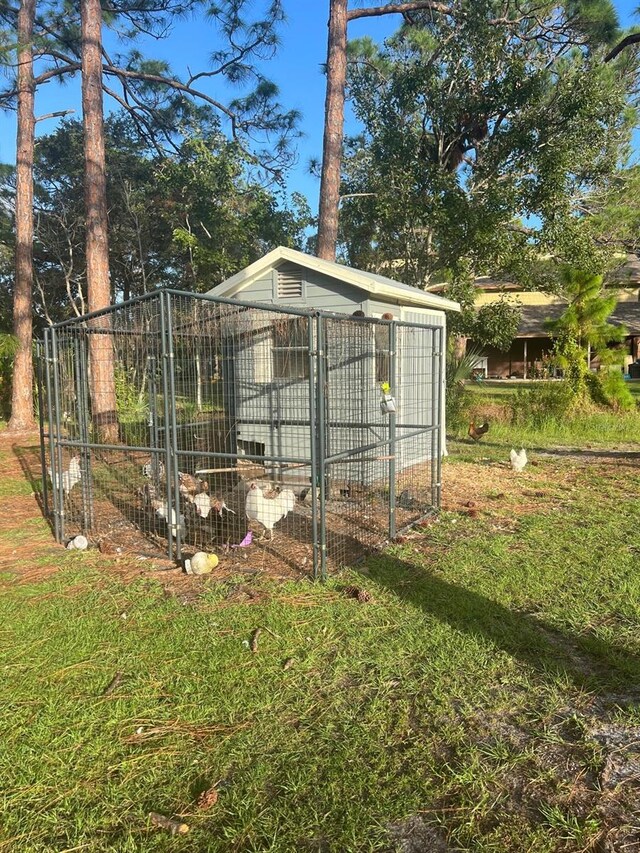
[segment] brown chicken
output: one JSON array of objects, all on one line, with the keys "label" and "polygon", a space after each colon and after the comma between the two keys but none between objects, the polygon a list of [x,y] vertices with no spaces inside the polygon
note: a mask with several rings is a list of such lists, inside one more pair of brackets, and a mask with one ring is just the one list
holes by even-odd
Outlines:
[{"label": "brown chicken", "polygon": [[479,441],[481,437],[487,433],[489,429],[489,425],[488,421],[481,425],[477,425],[472,421],[469,425],[468,433],[469,437],[475,441]]}]

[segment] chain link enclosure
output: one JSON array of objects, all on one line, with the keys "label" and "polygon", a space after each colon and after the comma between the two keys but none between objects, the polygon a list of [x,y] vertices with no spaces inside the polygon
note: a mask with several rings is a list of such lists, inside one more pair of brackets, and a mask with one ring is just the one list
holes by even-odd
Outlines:
[{"label": "chain link enclosure", "polygon": [[[197,550],[212,550],[231,561],[241,557],[250,565],[284,566],[323,578],[329,569],[351,564],[439,507],[444,330],[439,326],[281,308],[167,290],[163,290],[50,328],[39,346],[38,368],[46,510],[59,543],[82,533],[106,550],[164,553],[178,561]],[[112,376],[116,403],[117,440],[105,440],[104,416],[91,413],[96,377]],[[101,352],[108,363],[92,369],[90,352]],[[93,348],[88,344],[93,335],[105,336],[110,346]],[[250,505],[257,516],[250,520],[245,510]]]}]

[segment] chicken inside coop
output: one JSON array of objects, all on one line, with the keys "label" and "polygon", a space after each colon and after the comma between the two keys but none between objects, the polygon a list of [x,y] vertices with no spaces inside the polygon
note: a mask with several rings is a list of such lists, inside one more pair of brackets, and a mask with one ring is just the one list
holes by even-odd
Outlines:
[{"label": "chicken inside coop", "polygon": [[294,493],[290,489],[268,492],[264,491],[256,480],[249,482],[245,503],[245,512],[248,519],[251,523],[257,523],[263,527],[265,532],[269,531],[269,539],[273,540],[273,531],[274,525],[287,516],[294,508],[296,499]]},{"label": "chicken inside coop", "polygon": [[[80,482],[82,478],[82,473],[80,465],[80,457],[76,455],[71,458],[67,470],[63,471],[60,478],[65,496],[69,494],[76,484]],[[48,473],[54,489],[58,489],[58,477],[54,473],[51,467],[48,467]]]}]

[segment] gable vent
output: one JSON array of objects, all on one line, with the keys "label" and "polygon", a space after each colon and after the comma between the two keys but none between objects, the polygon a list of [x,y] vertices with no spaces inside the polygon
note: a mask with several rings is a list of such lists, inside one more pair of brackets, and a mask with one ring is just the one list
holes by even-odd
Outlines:
[{"label": "gable vent", "polygon": [[303,289],[301,269],[294,265],[283,265],[277,269],[277,298],[286,300],[303,298]]}]

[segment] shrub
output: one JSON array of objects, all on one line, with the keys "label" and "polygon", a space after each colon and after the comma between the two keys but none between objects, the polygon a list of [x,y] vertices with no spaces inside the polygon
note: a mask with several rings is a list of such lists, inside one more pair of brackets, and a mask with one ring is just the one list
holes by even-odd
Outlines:
[{"label": "shrub", "polygon": [[135,423],[139,421],[145,421],[148,415],[148,397],[144,382],[144,373],[140,377],[135,368],[131,368],[127,371],[122,365],[117,364],[114,373],[116,400],[119,422],[124,423]]},{"label": "shrub", "polygon": [[601,375],[590,372],[585,374],[584,381],[590,400],[596,405],[602,407],[607,407],[611,404],[605,390]]},{"label": "shrub", "polygon": [[530,386],[518,388],[510,405],[511,409],[511,420],[514,425],[529,425],[540,427],[549,422],[558,422],[569,414],[575,402],[575,394],[570,384],[564,380],[560,382],[544,382],[534,383]]},{"label": "shrub", "polygon": [[18,347],[18,341],[12,334],[0,333],[0,417],[9,418],[11,410],[11,399],[12,385],[13,363]]},{"label": "shrub", "polygon": [[472,375],[481,354],[480,350],[471,349],[462,356],[457,355],[451,345],[447,351],[446,368],[445,403],[447,424],[452,428],[460,426],[467,401],[467,392],[465,388],[465,383]]},{"label": "shrub", "polygon": [[617,410],[630,411],[636,408],[636,402],[621,373],[615,369],[606,373],[601,380],[602,391],[608,405]]}]

